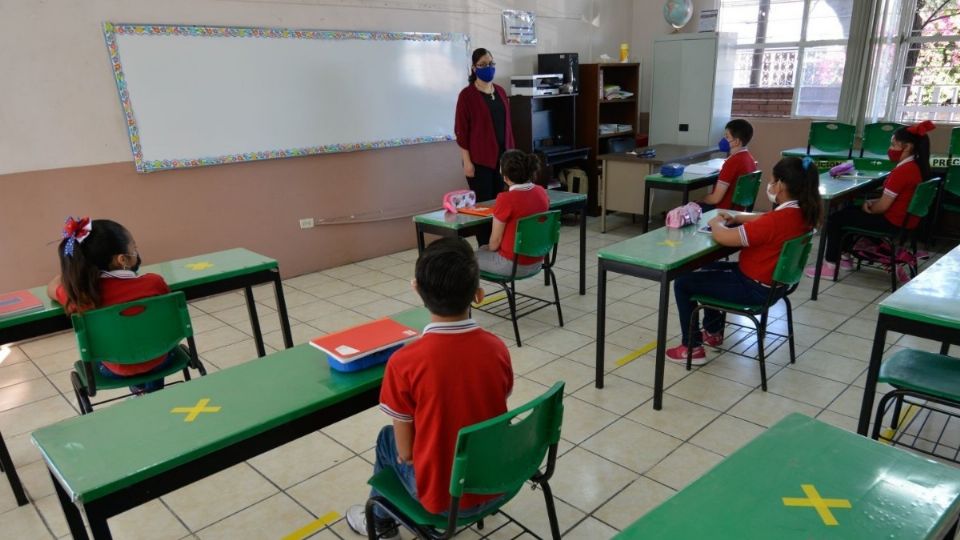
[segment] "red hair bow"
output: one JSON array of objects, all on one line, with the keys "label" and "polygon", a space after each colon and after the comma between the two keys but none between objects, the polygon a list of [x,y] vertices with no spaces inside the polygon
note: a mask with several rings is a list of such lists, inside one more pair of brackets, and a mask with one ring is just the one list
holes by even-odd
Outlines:
[{"label": "red hair bow", "polygon": [[64,254],[72,257],[74,249],[76,243],[82,243],[85,238],[89,235],[92,229],[92,223],[89,217],[84,217],[77,220],[71,216],[66,219],[63,229],[62,237],[67,240],[64,249]]},{"label": "red hair bow", "polygon": [[907,132],[908,131],[915,135],[920,136],[925,136],[929,132],[936,128],[935,124],[929,120],[925,120],[921,122],[913,125],[907,128]]}]

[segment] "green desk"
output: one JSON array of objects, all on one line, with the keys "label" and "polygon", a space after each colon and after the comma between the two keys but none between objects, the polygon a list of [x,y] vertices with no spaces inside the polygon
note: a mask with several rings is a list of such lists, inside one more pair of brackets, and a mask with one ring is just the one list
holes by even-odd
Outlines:
[{"label": "green desk", "polygon": [[823,227],[820,233],[816,259],[816,269],[811,294],[811,299],[816,301],[821,277],[821,269],[825,253],[827,227],[830,219],[831,213],[856,196],[875,187],[883,181],[890,172],[884,168],[884,162],[876,161],[871,168],[869,159],[862,162],[858,161],[858,167],[856,175],[846,175],[835,178],[831,177],[828,172],[821,173],[819,180],[819,191],[822,202]]},{"label": "green desk", "polygon": [[[425,248],[425,234],[431,234],[440,236],[467,237],[474,235],[478,227],[491,222],[493,218],[489,216],[484,217],[458,213],[454,214],[443,210],[417,215],[413,219],[416,228],[418,251],[422,253]],[[555,190],[546,190],[550,200],[550,210],[578,211],[580,230],[579,258],[580,266],[580,294],[585,295],[586,274],[585,269],[586,247],[586,226],[587,196],[583,194],[571,193]],[[477,203],[482,206],[493,207],[493,201]]]},{"label": "green desk", "polygon": [[[680,191],[682,195],[682,204],[686,205],[689,201],[689,193],[696,189],[713,185],[718,178],[719,172],[707,175],[690,174],[686,173],[678,177],[666,177],[661,174],[652,174],[645,177],[644,190],[644,216],[642,229],[644,233],[648,232],[648,228],[650,217],[650,210],[651,190],[655,189],[671,191]],[[710,162],[718,162],[722,166],[723,159],[717,159]]]},{"label": "green desk", "polygon": [[925,539],[954,538],[960,511],[960,471],[952,468],[853,434],[799,414],[791,414],[724,460],[707,473],[621,532],[615,539],[708,539],[723,540],[892,539]]},{"label": "green desk", "polygon": [[[139,398],[131,400],[37,430],[32,436],[48,467],[74,540],[87,539],[79,508],[81,506],[95,538],[111,538],[106,519],[376,405],[383,376],[383,366],[348,374],[330,371],[325,354],[306,343]],[[421,330],[430,319],[424,307],[397,314],[394,319]],[[132,433],[130,426],[150,426]]]},{"label": "green desk", "polygon": [[669,299],[671,293],[670,282],[679,274],[691,271],[735,252],[738,248],[723,247],[715,242],[710,234],[697,232],[697,228],[707,223],[718,212],[714,210],[702,215],[696,227],[690,226],[680,229],[661,228],[639,236],[605,247],[598,252],[598,263],[596,364],[595,386],[603,389],[604,367],[606,283],[608,271],[649,279],[660,283],[654,390],[654,410],[662,409],[662,401]]},{"label": "green desk", "polygon": [[[285,346],[290,348],[293,344],[277,261],[242,248],[237,248],[156,264],[143,266],[140,271],[161,274],[172,291],[183,291],[188,301],[243,288],[258,355],[263,357],[265,352],[261,330],[252,291],[252,286],[273,282],[277,301],[277,309]],[[30,290],[44,304],[41,310],[0,319],[0,344],[15,342],[69,329],[71,325],[60,304],[48,298],[45,287],[36,287]]]},{"label": "green desk", "polygon": [[815,160],[818,169],[823,170],[828,169],[838,164],[849,160],[853,158],[854,154],[859,155],[859,151],[855,151],[851,150],[834,152],[826,152],[814,150],[808,153],[806,147],[791,148],[781,151],[781,157],[797,157],[802,158],[808,155]]},{"label": "green desk", "polygon": [[960,344],[960,246],[943,256],[910,281],[880,303],[875,335],[867,373],[858,426],[858,433],[867,435],[874,402],[874,395],[885,345],[887,332],[897,332],[941,342],[941,354],[947,354],[951,344]]}]

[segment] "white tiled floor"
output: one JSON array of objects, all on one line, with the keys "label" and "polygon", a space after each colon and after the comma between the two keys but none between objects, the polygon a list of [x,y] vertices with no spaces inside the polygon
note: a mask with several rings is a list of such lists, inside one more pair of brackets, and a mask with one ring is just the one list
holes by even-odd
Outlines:
[{"label": "white tiled floor", "polygon": [[[558,329],[554,310],[543,310],[520,322],[524,346],[516,348],[510,323],[476,312],[476,320],[505,339],[510,348],[517,377],[511,407],[540,394],[557,379],[566,381],[565,417],[554,489],[562,532],[566,538],[607,538],[632,522],[790,412],[800,412],[849,430],[855,427],[876,316],[876,303],[886,296],[887,276],[871,269],[847,275],[838,283],[824,282],[818,302],[809,302],[810,279],[793,295],[797,350],[797,364],[790,365],[786,346],[772,353],[768,363],[769,391],[760,391],[757,363],[733,352],[710,352],[713,361],[690,372],[670,363],[666,367],[666,392],[663,411],[652,410],[653,351],[620,365],[616,362],[654,340],[657,318],[658,284],[612,273],[608,288],[606,387],[594,389],[596,249],[639,233],[639,228],[613,215],[610,233],[600,234],[593,219],[588,226],[587,296],[578,296],[577,228],[564,226],[557,272],[566,325]],[[388,419],[375,408],[189,486],[111,520],[115,538],[280,538],[334,512],[338,518],[311,538],[356,538],[341,517],[349,505],[364,500],[376,434]],[[67,375],[76,354],[72,332],[0,349],[0,426],[33,504],[18,509],[4,477],[0,479],[0,538],[64,538],[68,532],[40,456],[29,440],[30,431],[77,414]],[[285,297],[297,342],[419,304],[409,286],[417,251],[407,251],[285,280]],[[198,347],[209,370],[225,369],[256,357],[240,292],[192,302],[191,309]],[[507,513],[541,536],[549,536],[541,492],[524,490],[506,506]],[[282,347],[271,287],[255,289],[268,351]],[[938,345],[908,336],[890,335],[888,353],[907,346],[935,350]],[[960,445],[960,429],[953,420],[942,438],[954,447]],[[526,280],[523,290],[547,296],[552,292],[537,280]],[[506,525],[490,537],[507,539],[523,532],[517,525]],[[671,305],[669,344],[677,342],[676,306]],[[944,422],[931,420],[921,433],[938,433]],[[487,534],[496,529],[503,518],[488,520]],[[784,319],[770,322],[774,330],[785,330]],[[782,306],[774,310],[778,320],[785,316]],[[477,530],[461,536],[474,539]]]}]

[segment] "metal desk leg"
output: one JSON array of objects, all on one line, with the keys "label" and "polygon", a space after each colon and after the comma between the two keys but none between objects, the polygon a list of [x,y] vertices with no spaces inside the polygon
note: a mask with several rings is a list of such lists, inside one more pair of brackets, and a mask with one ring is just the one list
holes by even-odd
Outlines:
[{"label": "metal desk leg", "polygon": [[277,270],[274,276],[274,283],[276,303],[285,348],[289,348],[293,347],[293,343],[292,336],[285,298],[279,271]]},{"label": "metal desk leg", "polygon": [[665,272],[660,279],[660,292],[657,335],[654,390],[654,401],[653,408],[661,411],[664,386],[665,356],[667,325],[670,289],[670,282]]},{"label": "metal desk leg", "polygon": [[830,208],[829,204],[825,204],[823,209],[824,221],[822,230],[820,232],[820,236],[816,260],[815,274],[811,292],[811,300],[817,300],[819,283],[821,276],[821,268],[825,254],[826,236],[826,232],[829,220],[829,212]]},{"label": "metal desk leg", "polygon": [[418,253],[422,254],[425,249],[425,242],[424,233],[421,224],[417,223],[415,226],[417,238],[417,243]]},{"label": "metal desk leg", "polygon": [[648,227],[650,216],[650,203],[651,189],[649,185],[645,181],[644,192],[644,214],[642,228],[643,233],[648,232]]},{"label": "metal desk leg", "polygon": [[70,531],[74,540],[87,540],[89,539],[79,510],[75,504],[71,501],[57,479],[51,472],[50,476],[55,488],[56,493],[67,522]]},{"label": "metal desk leg", "polygon": [[682,191],[682,204],[685,205],[689,202],[689,191],[690,193],[689,185],[684,185]]},{"label": "metal desk leg", "polygon": [[94,540],[112,540],[112,536],[107,521],[107,517],[98,514],[87,510],[86,513],[91,532]]},{"label": "metal desk leg", "polygon": [[258,357],[262,357],[266,355],[265,351],[262,334],[252,290],[251,286],[245,286],[244,291],[248,314],[254,336]]},{"label": "metal desk leg", "polygon": [[22,484],[20,480],[1,434],[0,435],[0,471],[6,474],[18,506],[24,506],[29,502],[25,494]]},{"label": "metal desk leg", "polygon": [[605,162],[601,162],[601,172],[599,189],[600,193],[599,200],[600,206],[601,228],[601,233],[606,233],[606,198],[607,194],[606,183],[606,166]]},{"label": "metal desk leg", "polygon": [[579,285],[579,291],[580,295],[585,295],[586,273],[585,275],[586,261],[586,243],[587,221],[587,207],[585,203],[580,209],[579,218],[580,222],[579,255],[579,270],[580,274]]},{"label": "metal desk leg", "polygon": [[[882,313],[878,318],[876,330],[870,360],[868,367],[857,432],[861,435],[867,436],[869,425],[873,410],[874,402],[874,395],[876,388],[883,352],[887,330],[885,317]],[[880,421],[879,417],[876,421]]]},{"label": "metal desk leg", "polygon": [[605,305],[606,277],[607,271],[603,260],[600,260],[598,270],[597,305],[596,362],[595,363],[596,370],[595,377],[595,387],[599,389],[604,387],[604,364],[605,332]]}]

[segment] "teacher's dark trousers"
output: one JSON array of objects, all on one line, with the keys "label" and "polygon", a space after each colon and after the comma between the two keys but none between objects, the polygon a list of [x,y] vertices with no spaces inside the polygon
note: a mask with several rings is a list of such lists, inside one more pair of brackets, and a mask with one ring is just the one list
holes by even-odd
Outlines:
[{"label": "teacher's dark trousers", "polygon": [[[506,188],[501,175],[498,170],[477,164],[474,164],[475,172],[475,177],[466,179],[471,190],[475,192],[477,202],[491,201],[495,200],[496,196]],[[492,229],[492,222],[481,229],[478,229],[477,236],[478,246],[488,245]]]}]

